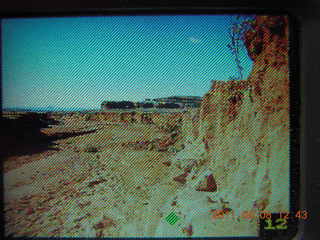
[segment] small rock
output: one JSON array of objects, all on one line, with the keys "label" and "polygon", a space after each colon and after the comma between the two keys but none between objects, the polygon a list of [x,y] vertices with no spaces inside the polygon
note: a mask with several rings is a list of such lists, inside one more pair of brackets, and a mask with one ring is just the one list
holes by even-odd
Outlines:
[{"label": "small rock", "polygon": [[90,205],[91,203],[91,201],[87,201],[87,202],[77,204],[79,205],[79,207],[83,208]]},{"label": "small rock", "polygon": [[200,182],[200,183],[197,189],[195,190],[200,191],[209,192],[213,192],[217,191],[217,187],[216,182],[212,174],[209,175],[205,177],[207,178],[204,181]]},{"label": "small rock", "polygon": [[187,177],[189,173],[187,172],[184,173],[178,176],[173,178],[173,180],[174,180],[180,183],[185,184],[186,182],[186,177]]},{"label": "small rock", "polygon": [[94,225],[94,229],[102,229],[108,227],[115,226],[115,224],[113,220],[109,218],[105,217],[104,217],[102,221]]},{"label": "small rock", "polygon": [[30,208],[27,208],[26,214],[29,215],[33,214],[34,212],[33,208],[29,207]]},{"label": "small rock", "polygon": [[169,161],[165,161],[167,162],[162,162],[163,164],[167,166],[171,166],[171,162]]},{"label": "small rock", "polygon": [[211,209],[210,212],[212,214],[211,216],[212,220],[218,219],[222,219],[224,215],[224,214],[223,210],[219,209]]},{"label": "small rock", "polygon": [[38,206],[37,211],[44,212],[50,209],[47,208],[45,207],[39,207]]},{"label": "small rock", "polygon": [[183,228],[183,232],[187,234],[187,236],[192,236],[193,234],[193,230],[192,225],[188,225],[190,226]]}]

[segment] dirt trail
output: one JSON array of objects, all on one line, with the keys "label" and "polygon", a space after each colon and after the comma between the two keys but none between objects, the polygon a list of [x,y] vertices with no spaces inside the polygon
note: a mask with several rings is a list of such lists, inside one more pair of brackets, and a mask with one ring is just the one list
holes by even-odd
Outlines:
[{"label": "dirt trail", "polygon": [[169,168],[161,163],[170,159],[172,153],[151,151],[137,151],[130,149],[124,149],[121,143],[131,141],[150,140],[156,137],[160,137],[165,134],[152,125],[134,124],[93,124],[82,125],[78,122],[73,124],[69,122],[65,127],[81,127],[81,131],[94,129],[96,131],[86,135],[60,139],[55,142],[60,150],[50,156],[37,161],[25,164],[4,174],[5,195],[6,235],[19,236],[66,236],[73,237],[82,236],[86,237],[107,236],[140,236],[154,233],[158,209],[171,192],[175,191],[179,187],[176,183],[160,185],[169,174]]}]

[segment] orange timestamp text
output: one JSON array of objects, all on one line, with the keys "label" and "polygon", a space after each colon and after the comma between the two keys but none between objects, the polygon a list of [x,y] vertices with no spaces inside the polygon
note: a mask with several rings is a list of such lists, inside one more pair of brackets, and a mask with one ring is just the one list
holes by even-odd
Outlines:
[{"label": "orange timestamp text", "polygon": [[[244,212],[240,213],[239,217],[246,219],[254,219],[258,218],[268,220],[266,219],[271,219],[273,213],[266,211],[257,212],[251,211],[242,211]],[[277,213],[279,219],[284,219],[286,220],[290,218],[295,218],[301,220],[307,220],[309,216],[308,211],[306,210],[299,210],[296,212],[291,213],[289,212],[281,212]],[[211,214],[212,219],[219,219],[231,216],[232,217],[236,217],[234,212],[233,210],[229,208],[224,208],[226,209],[217,209],[211,210]]]}]

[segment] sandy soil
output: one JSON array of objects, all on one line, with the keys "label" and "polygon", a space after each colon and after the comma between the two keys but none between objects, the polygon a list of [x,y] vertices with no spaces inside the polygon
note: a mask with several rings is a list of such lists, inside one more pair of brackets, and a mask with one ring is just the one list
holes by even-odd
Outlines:
[{"label": "sandy soil", "polygon": [[5,235],[10,236],[34,236],[43,237],[47,236],[82,237],[111,236],[118,237],[153,236],[157,222],[153,220],[161,218],[159,208],[180,185],[169,178],[169,168],[161,162],[168,161],[173,153],[144,150],[136,150],[125,148],[122,143],[133,141],[151,140],[166,135],[153,125],[141,124],[122,124],[94,122],[69,121],[49,129],[42,130],[49,135],[58,132],[70,131],[74,133],[78,131],[90,131],[86,134],[55,140],[55,150],[50,150],[26,156],[10,157],[5,162],[4,186],[5,214]]}]

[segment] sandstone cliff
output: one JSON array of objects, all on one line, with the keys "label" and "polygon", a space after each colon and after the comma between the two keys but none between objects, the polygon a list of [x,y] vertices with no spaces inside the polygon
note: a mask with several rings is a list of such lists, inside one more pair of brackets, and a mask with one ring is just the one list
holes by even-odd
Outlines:
[{"label": "sandstone cliff", "polygon": [[[181,229],[192,229],[192,231],[182,231],[188,236],[230,236],[235,235],[245,236],[258,234],[258,218],[249,220],[241,218],[241,214],[245,211],[259,212],[264,211],[274,212],[289,211],[289,87],[288,56],[288,23],[287,18],[274,16],[258,16],[250,29],[245,35],[245,45],[249,55],[254,62],[251,73],[247,80],[222,82],[214,82],[212,88],[204,97],[199,116],[190,114],[185,116],[183,131],[185,138],[185,148],[177,154],[173,160],[173,166],[181,168],[184,185],[173,195],[172,199],[161,207],[161,213],[166,214],[171,211],[176,212],[182,217]],[[170,228],[165,221],[161,220],[155,231],[155,235],[170,236],[181,235],[181,230],[176,227]],[[234,218],[212,219],[212,213],[213,209],[227,209],[234,214]],[[205,191],[199,191],[201,184],[205,186],[206,182],[216,187],[210,187]]]}]

